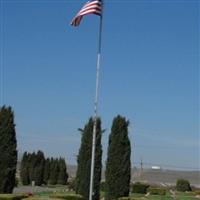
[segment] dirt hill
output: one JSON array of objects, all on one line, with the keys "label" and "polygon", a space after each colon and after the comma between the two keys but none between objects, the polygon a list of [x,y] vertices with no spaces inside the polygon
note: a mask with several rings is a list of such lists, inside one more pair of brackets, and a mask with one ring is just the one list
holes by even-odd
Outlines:
[{"label": "dirt hill", "polygon": [[[142,176],[141,177],[141,173],[139,169],[135,168],[136,169],[132,169],[132,176],[131,174],[132,180],[133,182],[138,181],[146,181],[151,183],[166,184],[168,185],[173,184],[173,186],[176,182],[176,180],[180,178],[189,180],[191,184],[196,186],[200,187],[200,171],[186,171],[170,170],[158,169],[160,170],[144,169]],[[68,165],[67,169],[69,174],[71,177],[75,177],[76,171],[76,166],[70,165]],[[102,176],[102,180],[106,179],[105,178],[104,175],[104,171],[106,170],[103,170]]]}]

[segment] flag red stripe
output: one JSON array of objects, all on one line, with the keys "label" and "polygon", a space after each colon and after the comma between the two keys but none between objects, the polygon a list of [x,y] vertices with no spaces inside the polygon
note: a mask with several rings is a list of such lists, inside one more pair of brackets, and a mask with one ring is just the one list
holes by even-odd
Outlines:
[{"label": "flag red stripe", "polygon": [[95,9],[89,9],[87,10],[86,10],[80,13],[79,15],[83,15],[81,16],[95,12],[101,14],[101,10]]},{"label": "flag red stripe", "polygon": [[102,8],[98,5],[92,5],[94,6],[89,6],[85,8],[80,10],[78,14],[90,9],[102,10],[100,9]]},{"label": "flag red stripe", "polygon": [[95,5],[99,5],[100,7],[101,3],[100,1],[91,1],[93,2],[88,2],[81,8],[83,9],[88,6]]},{"label": "flag red stripe", "polygon": [[77,26],[79,25],[81,21],[83,16],[90,14],[94,14],[100,16],[101,16],[101,1],[99,0],[95,0],[97,1],[90,1],[85,4],[78,13],[73,19],[71,23],[72,26]]}]

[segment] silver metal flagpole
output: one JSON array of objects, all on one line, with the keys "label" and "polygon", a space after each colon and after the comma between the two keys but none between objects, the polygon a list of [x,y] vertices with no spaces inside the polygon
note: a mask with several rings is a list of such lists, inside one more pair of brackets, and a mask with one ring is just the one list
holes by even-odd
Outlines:
[{"label": "silver metal flagpole", "polygon": [[99,27],[99,34],[98,39],[99,37],[98,46],[97,60],[96,75],[96,91],[95,95],[94,110],[94,116],[93,121],[94,119],[93,131],[92,148],[91,166],[90,179],[90,185],[89,196],[89,200],[92,200],[93,194],[94,177],[95,159],[96,140],[96,130],[97,126],[98,110],[98,106],[99,88],[99,77],[100,67],[101,49],[102,31],[103,12],[103,1],[101,1],[102,5],[101,6],[101,13]]}]

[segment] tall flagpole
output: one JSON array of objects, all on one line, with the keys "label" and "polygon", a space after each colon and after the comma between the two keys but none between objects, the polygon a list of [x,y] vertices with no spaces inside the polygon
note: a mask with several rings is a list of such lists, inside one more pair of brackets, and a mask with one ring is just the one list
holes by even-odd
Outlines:
[{"label": "tall flagpole", "polygon": [[94,119],[93,130],[92,147],[91,167],[90,178],[90,185],[89,196],[89,200],[92,200],[93,198],[94,174],[95,162],[95,158],[96,140],[96,130],[97,126],[98,110],[98,106],[99,88],[99,78],[100,68],[101,50],[101,46],[102,34],[102,30],[103,12],[103,0],[100,2],[102,3],[101,8],[101,13],[99,27],[98,45],[97,59],[96,74],[96,90],[95,94],[94,111],[94,116],[93,121]]}]

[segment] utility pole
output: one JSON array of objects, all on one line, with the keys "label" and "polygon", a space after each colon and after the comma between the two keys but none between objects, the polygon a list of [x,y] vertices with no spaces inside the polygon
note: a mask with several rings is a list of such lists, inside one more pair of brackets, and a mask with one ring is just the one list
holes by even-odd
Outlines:
[{"label": "utility pole", "polygon": [[143,176],[144,173],[143,168],[143,159],[141,157],[140,168],[140,181],[142,181],[144,177]]}]

